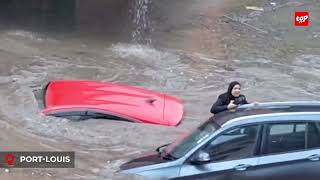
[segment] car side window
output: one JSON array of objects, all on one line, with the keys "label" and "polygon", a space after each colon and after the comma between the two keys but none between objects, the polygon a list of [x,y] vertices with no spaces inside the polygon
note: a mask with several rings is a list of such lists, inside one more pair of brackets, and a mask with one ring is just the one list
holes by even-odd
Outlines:
[{"label": "car side window", "polygon": [[205,146],[204,151],[209,152],[210,158],[213,162],[225,161],[252,157],[255,151],[256,144],[258,140],[259,130],[259,125],[249,125],[251,126],[240,127],[227,130],[221,134],[207,145]]},{"label": "car side window", "polygon": [[276,153],[289,152],[301,150],[304,150],[306,144],[305,140],[307,128],[307,123],[281,123],[277,124],[269,124],[267,127],[266,131],[266,135],[263,153],[266,154],[272,154]]},{"label": "car side window", "polygon": [[132,121],[118,116],[117,116],[105,113],[98,112],[92,111],[88,111],[87,114],[87,116],[93,119],[109,119],[113,120],[126,121],[130,121],[130,122]]},{"label": "car side window", "polygon": [[315,123],[308,123],[308,129],[307,133],[308,131],[307,140],[307,147],[308,149],[319,148],[320,146],[320,133],[318,128]]},{"label": "car side window", "polygon": [[50,113],[49,115],[57,117],[67,118],[66,119],[78,121],[79,120],[83,120],[85,116],[86,112],[84,111],[62,111],[58,112]]}]

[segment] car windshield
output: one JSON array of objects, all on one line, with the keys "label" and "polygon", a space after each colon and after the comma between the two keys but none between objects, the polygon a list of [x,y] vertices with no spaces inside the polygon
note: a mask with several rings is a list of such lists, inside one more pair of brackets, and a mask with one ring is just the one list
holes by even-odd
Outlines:
[{"label": "car windshield", "polygon": [[169,159],[176,159],[180,158],[190,151],[193,148],[209,137],[210,135],[220,128],[222,124],[223,124],[231,119],[248,115],[254,115],[262,113],[270,113],[274,112],[274,110],[264,109],[257,109],[249,110],[244,109],[232,112],[226,111],[216,114],[210,118],[210,119],[193,131],[190,132],[184,135],[165,148],[162,154],[163,157]]},{"label": "car windshield", "polygon": [[164,148],[163,156],[170,157],[173,159],[177,159],[183,156],[193,148],[199,144],[204,140],[208,138],[211,134],[220,128],[220,126],[213,121],[207,121],[195,130],[188,133],[179,138],[165,149]]}]

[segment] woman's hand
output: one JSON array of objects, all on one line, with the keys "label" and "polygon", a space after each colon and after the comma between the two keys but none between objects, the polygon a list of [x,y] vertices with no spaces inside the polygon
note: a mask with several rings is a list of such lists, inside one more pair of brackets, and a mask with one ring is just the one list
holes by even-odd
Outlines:
[{"label": "woman's hand", "polygon": [[235,104],[234,105],[234,100],[231,100],[227,107],[230,111],[230,109],[234,109],[238,106]]}]

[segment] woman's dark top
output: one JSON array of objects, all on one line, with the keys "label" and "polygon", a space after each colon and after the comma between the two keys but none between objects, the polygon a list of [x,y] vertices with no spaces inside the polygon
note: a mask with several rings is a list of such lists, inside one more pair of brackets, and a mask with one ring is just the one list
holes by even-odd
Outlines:
[{"label": "woman's dark top", "polygon": [[246,104],[250,104],[247,101],[245,96],[243,95],[241,95],[238,97],[229,96],[228,93],[220,94],[217,100],[213,105],[211,109],[211,113],[216,114],[223,111],[228,110],[228,108],[227,107],[231,100],[234,100],[234,104],[239,105]]}]

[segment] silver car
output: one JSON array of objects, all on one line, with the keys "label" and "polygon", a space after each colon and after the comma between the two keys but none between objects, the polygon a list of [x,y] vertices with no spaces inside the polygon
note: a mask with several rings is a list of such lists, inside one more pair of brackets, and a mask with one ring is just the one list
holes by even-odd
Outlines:
[{"label": "silver car", "polygon": [[234,112],[224,112],[217,114],[186,136],[166,146],[159,147],[156,152],[150,154],[133,160],[122,165],[121,168],[122,172],[141,175],[149,178],[164,179],[185,179],[240,180],[259,180],[270,179],[274,180],[295,179],[320,180],[320,102],[276,102],[274,103],[262,103],[258,105],[245,105],[239,108]]}]

